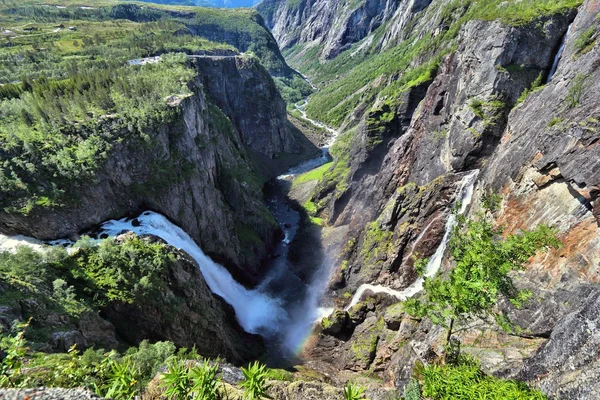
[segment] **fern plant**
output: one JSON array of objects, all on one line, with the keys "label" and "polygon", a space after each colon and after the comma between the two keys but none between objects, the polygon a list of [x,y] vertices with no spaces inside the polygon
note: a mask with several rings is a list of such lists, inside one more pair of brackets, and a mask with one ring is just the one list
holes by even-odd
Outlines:
[{"label": "fern plant", "polygon": [[23,360],[28,350],[27,343],[24,335],[26,330],[29,326],[31,319],[26,323],[17,327],[21,330],[13,337],[3,338],[0,344],[0,349],[4,351],[5,355],[0,364],[0,387],[19,387],[26,384],[26,380],[21,373],[21,369],[23,364]]},{"label": "fern plant", "polygon": [[194,394],[194,398],[197,400],[220,400],[221,397],[219,391],[219,387],[221,382],[221,378],[218,374],[218,365],[209,363],[206,359],[203,362],[198,364],[189,371],[189,374],[192,381],[192,386],[191,390]]},{"label": "fern plant", "polygon": [[344,400],[363,400],[364,398],[364,394],[365,390],[364,388],[349,382],[348,382],[344,389]]},{"label": "fern plant", "polygon": [[162,376],[162,386],[164,389],[164,394],[168,399],[181,400],[187,399],[192,389],[192,381],[189,373],[189,369],[186,365],[184,360],[180,359],[175,359],[169,364],[166,372]]},{"label": "fern plant", "polygon": [[255,361],[246,368],[242,367],[242,371],[245,378],[241,385],[244,389],[244,398],[250,400],[270,399],[271,397],[266,393],[270,386],[267,382],[268,375],[266,366]]},{"label": "fern plant", "polygon": [[129,360],[118,362],[114,360],[111,360],[110,372],[107,380],[105,397],[119,399],[133,399],[137,393],[138,389],[138,372]]}]

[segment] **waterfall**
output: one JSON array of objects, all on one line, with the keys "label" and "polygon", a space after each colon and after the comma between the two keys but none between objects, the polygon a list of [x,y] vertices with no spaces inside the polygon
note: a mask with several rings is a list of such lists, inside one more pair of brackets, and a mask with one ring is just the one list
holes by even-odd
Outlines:
[{"label": "waterfall", "polygon": [[553,64],[549,73],[546,83],[550,82],[555,74],[557,70],[560,60],[564,51],[564,48],[569,35],[573,24],[570,24],[566,33],[562,39],[559,49],[554,59]]},{"label": "waterfall", "polygon": [[[401,291],[394,290],[380,285],[376,285],[364,284],[360,286],[349,304],[345,309],[348,310],[359,302],[365,291],[369,290],[375,293],[384,293],[395,297],[401,301],[411,297],[423,290],[424,279],[420,276],[413,284]],[[427,264],[424,276],[429,278],[435,276],[441,267],[444,255],[451,236],[452,231],[456,223],[456,215],[452,212],[446,222],[444,235],[442,240],[436,251]],[[463,177],[455,204],[460,203],[459,215],[463,214],[471,203],[474,190],[474,186],[480,170],[473,170]]]},{"label": "waterfall", "polygon": [[266,334],[276,332],[287,317],[286,313],[277,300],[258,290],[250,290],[238,283],[231,275],[227,269],[211,260],[189,236],[180,228],[169,221],[166,217],[154,212],[146,211],[134,220],[139,221],[139,226],[134,226],[132,219],[110,220],[101,225],[100,235],[105,234],[114,237],[125,231],[131,231],[139,235],[156,235],[173,247],[181,249],[191,256],[198,264],[204,278],[212,292],[220,296],[235,309],[238,322],[247,332]]}]

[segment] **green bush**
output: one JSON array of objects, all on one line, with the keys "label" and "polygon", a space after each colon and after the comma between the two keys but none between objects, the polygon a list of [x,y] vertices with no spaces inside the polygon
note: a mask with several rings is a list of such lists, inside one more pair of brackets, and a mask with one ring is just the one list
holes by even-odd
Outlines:
[{"label": "green bush", "polygon": [[221,400],[220,393],[221,379],[218,375],[219,366],[215,363],[210,363],[205,360],[190,369],[190,376],[193,383],[191,391],[195,394],[195,400]]},{"label": "green bush", "polygon": [[130,236],[119,242],[114,239],[105,239],[97,245],[93,245],[84,239],[75,245],[81,247],[70,255],[63,247],[50,247],[40,251],[21,245],[15,253],[7,252],[0,252],[0,281],[12,289],[0,295],[0,303],[9,305],[15,301],[10,294],[14,290],[18,298],[33,298],[52,307],[60,308],[67,314],[76,318],[84,311],[97,311],[114,301],[129,303],[154,301],[166,286],[164,275],[174,258],[169,247],[161,243],[152,243],[147,239]]},{"label": "green bush", "polygon": [[365,390],[364,388],[354,384],[350,382],[348,382],[344,388],[344,400],[363,400],[364,398],[364,394]]},{"label": "green bush", "polygon": [[193,388],[193,382],[189,373],[189,368],[186,364],[185,360],[178,358],[171,360],[168,366],[166,372],[161,375],[161,385],[164,389],[164,394],[167,398],[177,400],[183,400],[187,399]]},{"label": "green bush", "polygon": [[267,391],[271,386],[267,384],[268,374],[266,366],[256,361],[246,367],[242,367],[242,372],[245,379],[241,384],[241,385],[244,390],[244,398],[250,400],[260,400],[265,398],[269,398]]},{"label": "green bush", "polygon": [[594,36],[596,32],[596,28],[597,27],[593,26],[588,29],[582,32],[577,38],[574,42],[574,48],[576,53],[582,54],[586,53],[592,49],[595,43]]},{"label": "green bush", "polygon": [[565,98],[565,103],[568,108],[572,108],[577,107],[580,103],[581,98],[583,94],[584,88],[584,84],[587,78],[586,74],[579,73],[571,80],[567,94]]},{"label": "green bush", "polygon": [[540,72],[540,73],[536,79],[529,88],[526,88],[522,93],[517,100],[517,105],[523,102],[528,96],[530,94],[534,92],[543,88],[545,86],[542,84],[543,80],[543,72]]},{"label": "green bush", "polygon": [[504,236],[502,226],[496,226],[485,216],[469,220],[457,215],[459,222],[453,231],[449,245],[454,267],[448,276],[440,274],[432,278],[426,278],[424,285],[425,295],[418,299],[408,299],[405,303],[406,312],[418,317],[428,317],[436,324],[446,327],[448,331],[447,339],[449,343],[455,321],[467,315],[485,316],[497,314],[494,309],[499,296],[506,296],[517,308],[533,294],[529,291],[517,289],[509,274],[513,271],[523,269],[530,257],[549,246],[556,247],[560,246],[560,241],[556,238],[554,230],[542,225],[532,230]]},{"label": "green bush", "polygon": [[507,381],[485,375],[480,369],[479,364],[472,359],[463,357],[459,365],[429,365],[422,370],[422,397],[434,400],[542,400],[548,399],[540,392],[529,388],[525,383],[513,381]]}]

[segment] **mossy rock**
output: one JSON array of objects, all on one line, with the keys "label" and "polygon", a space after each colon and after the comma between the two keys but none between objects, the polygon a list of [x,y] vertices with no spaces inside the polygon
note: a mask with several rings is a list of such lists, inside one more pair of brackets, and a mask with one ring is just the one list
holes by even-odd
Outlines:
[{"label": "mossy rock", "polygon": [[400,326],[405,314],[404,312],[403,303],[399,301],[399,303],[394,304],[386,309],[384,316],[384,320],[388,329],[396,331],[400,328]]},{"label": "mossy rock", "polygon": [[336,310],[328,317],[323,318],[321,325],[324,334],[335,336],[343,332],[347,326],[349,319],[348,312],[341,310]]}]

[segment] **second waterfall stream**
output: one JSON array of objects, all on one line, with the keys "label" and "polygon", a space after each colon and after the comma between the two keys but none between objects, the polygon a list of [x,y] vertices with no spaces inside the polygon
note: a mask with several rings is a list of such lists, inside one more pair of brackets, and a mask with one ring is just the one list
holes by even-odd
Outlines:
[{"label": "second waterfall stream", "polygon": [[[370,291],[374,293],[384,293],[395,297],[399,300],[404,300],[415,295],[423,290],[424,278],[419,277],[415,282],[403,290],[399,291],[379,285],[364,284],[359,287],[346,309],[346,311],[358,303],[365,292]],[[446,222],[444,235],[442,241],[428,262],[424,276],[428,278],[435,276],[441,267],[444,255],[449,242],[452,231],[457,222],[455,213],[451,213]],[[457,214],[462,216],[471,202],[475,184],[480,170],[473,170],[466,174],[463,178],[454,204],[461,204]],[[423,235],[429,226],[427,226],[421,236]]]}]

